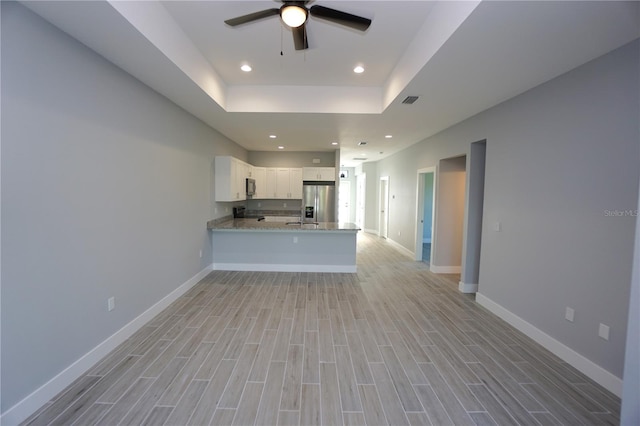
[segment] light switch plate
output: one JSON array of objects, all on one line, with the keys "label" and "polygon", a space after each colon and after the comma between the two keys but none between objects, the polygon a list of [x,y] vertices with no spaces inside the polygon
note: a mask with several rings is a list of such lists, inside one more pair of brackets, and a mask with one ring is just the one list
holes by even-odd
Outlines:
[{"label": "light switch plate", "polygon": [[610,327],[604,324],[601,323],[600,322],[598,335],[605,340],[609,340],[609,337]]},{"label": "light switch plate", "polygon": [[571,307],[566,307],[565,319],[570,322],[573,322],[574,320],[574,316],[575,312],[574,309],[570,308]]}]

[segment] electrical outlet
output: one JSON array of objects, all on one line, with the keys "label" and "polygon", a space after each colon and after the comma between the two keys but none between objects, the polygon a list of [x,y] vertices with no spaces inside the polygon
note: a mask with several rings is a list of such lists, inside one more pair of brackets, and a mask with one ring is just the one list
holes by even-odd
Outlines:
[{"label": "electrical outlet", "polygon": [[609,337],[610,327],[604,324],[600,323],[599,326],[599,331],[598,333],[599,337],[600,337],[605,340],[609,340]]},{"label": "electrical outlet", "polygon": [[283,203],[283,207],[286,208],[287,207],[287,203]]},{"label": "electrical outlet", "polygon": [[229,212],[229,208],[227,207],[225,207],[225,213],[228,213]]},{"label": "electrical outlet", "polygon": [[574,316],[575,312],[574,309],[570,308],[571,307],[566,307],[565,318],[567,321],[572,322],[574,321]]},{"label": "electrical outlet", "polygon": [[113,311],[115,308],[115,297],[110,297],[109,299],[108,297],[107,305],[108,311]]},{"label": "electrical outlet", "polygon": [[501,232],[502,230],[502,225],[500,221],[496,221],[494,224],[494,231],[497,232]]},{"label": "electrical outlet", "polygon": [[259,201],[257,205],[259,206],[257,207],[261,207],[261,203]]},{"label": "electrical outlet", "polygon": [[295,236],[293,238],[293,243],[297,244],[298,242],[298,238],[299,237]]},{"label": "electrical outlet", "polygon": [[216,206],[214,209],[214,214],[217,214],[218,213],[218,209]]},{"label": "electrical outlet", "polygon": [[202,258],[203,257],[203,253],[201,249],[199,252],[199,257]]}]

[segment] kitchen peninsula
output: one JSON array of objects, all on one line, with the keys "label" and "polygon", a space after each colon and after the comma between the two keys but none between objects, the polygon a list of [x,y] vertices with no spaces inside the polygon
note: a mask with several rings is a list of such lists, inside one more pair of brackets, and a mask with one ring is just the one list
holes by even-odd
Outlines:
[{"label": "kitchen peninsula", "polygon": [[207,226],[211,233],[214,270],[258,271],[311,272],[325,272],[356,273],[356,239],[359,228],[353,223],[323,222],[301,223],[297,217],[292,220],[278,220],[278,218],[268,217],[266,218],[240,218],[208,222]]}]

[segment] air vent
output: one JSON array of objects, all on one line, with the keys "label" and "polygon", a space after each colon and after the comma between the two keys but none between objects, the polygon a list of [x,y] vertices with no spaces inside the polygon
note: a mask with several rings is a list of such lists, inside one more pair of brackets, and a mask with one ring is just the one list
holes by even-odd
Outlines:
[{"label": "air vent", "polygon": [[362,161],[366,160],[366,158],[362,158],[354,157],[353,160],[356,161]]},{"label": "air vent", "polygon": [[404,104],[411,104],[415,103],[418,99],[420,97],[416,96],[408,96],[401,102]]},{"label": "air vent", "polygon": [[358,142],[358,146],[362,146],[367,145],[367,142],[365,141],[360,141],[362,142]]}]

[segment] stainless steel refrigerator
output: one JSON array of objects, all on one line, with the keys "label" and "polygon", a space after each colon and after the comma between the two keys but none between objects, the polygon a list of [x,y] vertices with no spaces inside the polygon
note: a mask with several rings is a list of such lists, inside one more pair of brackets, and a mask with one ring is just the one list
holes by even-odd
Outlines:
[{"label": "stainless steel refrigerator", "polygon": [[304,182],[303,187],[303,216],[302,220],[306,222],[336,222],[335,209],[335,183]]}]

